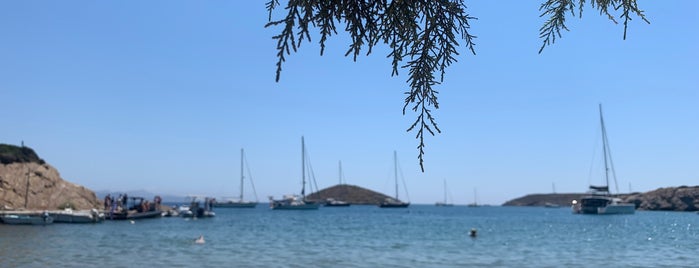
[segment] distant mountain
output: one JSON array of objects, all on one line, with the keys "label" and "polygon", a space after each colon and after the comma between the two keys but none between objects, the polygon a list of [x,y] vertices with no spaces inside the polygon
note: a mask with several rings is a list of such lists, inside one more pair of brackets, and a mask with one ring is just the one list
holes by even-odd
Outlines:
[{"label": "distant mountain", "polygon": [[370,190],[358,186],[345,184],[341,184],[326,188],[307,196],[307,199],[312,200],[324,201],[329,198],[333,198],[333,199],[347,202],[354,205],[375,205],[383,202],[386,198],[390,198],[389,196]]}]

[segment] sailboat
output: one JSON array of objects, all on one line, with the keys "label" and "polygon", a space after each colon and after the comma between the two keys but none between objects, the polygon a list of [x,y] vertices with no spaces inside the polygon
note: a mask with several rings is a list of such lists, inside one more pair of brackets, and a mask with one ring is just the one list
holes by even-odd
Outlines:
[{"label": "sailboat", "polygon": [[280,200],[275,200],[270,195],[270,208],[276,210],[314,210],[318,209],[320,204],[315,202],[311,202],[306,200],[305,191],[306,178],[305,177],[306,166],[305,161],[306,158],[305,153],[305,145],[303,135],[302,137],[302,186],[301,195],[286,195]]},{"label": "sailboat", "polygon": [[635,214],[635,205],[630,203],[625,203],[619,198],[611,194],[609,190],[609,173],[611,169],[615,182],[616,178],[613,166],[609,145],[602,113],[602,106],[600,103],[599,107],[603,146],[605,186],[598,186],[590,185],[587,195],[583,196],[580,201],[580,203],[574,200],[572,208],[574,213],[591,214]]},{"label": "sailboat", "polygon": [[395,198],[388,198],[379,204],[379,207],[384,208],[407,208],[410,204],[409,202],[405,202],[401,201],[400,200],[398,196],[398,186],[397,165],[397,154],[395,150],[394,153],[394,166],[395,188]]},{"label": "sailboat", "polygon": [[477,196],[477,191],[475,187],[474,190],[474,202],[470,204],[466,205],[469,207],[479,207],[477,200],[478,199]]},{"label": "sailboat", "polygon": [[[350,206],[350,203],[346,202],[347,201],[338,200],[334,198],[327,198],[325,204],[325,206],[334,207],[346,207]],[[343,185],[344,184],[343,180],[342,165],[340,160],[339,163],[339,185]]]},{"label": "sailboat", "polygon": [[[257,201],[244,201],[244,177],[245,179],[244,172],[244,164],[245,160],[244,153],[244,149],[241,148],[241,158],[240,167],[241,167],[240,174],[240,192],[238,200],[229,200],[222,202],[217,201],[213,203],[213,207],[230,208],[255,208],[258,203]],[[254,190],[254,183],[253,185],[253,192]],[[251,182],[252,185],[252,179]]]},{"label": "sailboat", "polygon": [[447,203],[447,191],[446,178],[444,181],[444,198],[443,202],[438,202],[434,205],[439,206],[453,206],[453,203]]}]

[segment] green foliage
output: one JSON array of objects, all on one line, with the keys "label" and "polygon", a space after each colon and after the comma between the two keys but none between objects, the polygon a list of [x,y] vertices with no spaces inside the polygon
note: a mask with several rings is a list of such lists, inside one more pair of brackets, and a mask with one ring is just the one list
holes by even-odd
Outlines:
[{"label": "green foliage", "polygon": [[22,147],[13,145],[5,144],[0,144],[0,163],[4,164],[32,162],[41,164],[45,163],[43,159],[39,158],[37,154],[31,148],[24,146]]},{"label": "green foliage", "polygon": [[[540,29],[540,38],[543,39],[543,43],[539,50],[540,54],[546,46],[555,43],[556,38],[562,37],[561,30],[569,31],[565,24],[565,17],[568,12],[575,17],[575,10],[576,0],[547,0],[539,8],[542,13],[540,17],[548,16],[549,18]],[[589,0],[590,6],[599,10],[600,15],[606,15],[613,23],[618,24],[614,16],[610,12],[610,8],[616,11],[621,10],[619,17],[624,19],[624,31],[623,38],[625,41],[627,32],[628,22],[632,20],[631,15],[634,14],[650,25],[650,21],[646,19],[644,11],[639,9],[635,0]],[[587,0],[578,0],[578,15],[582,18],[583,9]]]},{"label": "green foliage", "polygon": [[267,3],[270,22],[264,27],[283,26],[281,33],[273,37],[277,42],[277,63],[276,80],[279,81],[283,63],[292,50],[296,51],[304,40],[311,41],[310,27],[317,27],[320,31],[321,56],[324,51],[327,38],[337,33],[337,24],[344,24],[344,28],[350,35],[352,42],[344,56],[352,55],[354,61],[366,48],[366,55],[371,54],[372,48],[380,42],[387,45],[392,51],[386,56],[392,59],[392,75],[398,75],[398,68],[408,68],[410,90],[406,93],[403,114],[408,107],[419,114],[417,118],[407,131],[417,130],[416,138],[420,140],[418,158],[423,172],[424,139],[425,131],[433,136],[435,131],[440,132],[431,109],[438,109],[437,92],[434,87],[443,81],[446,68],[456,61],[457,48],[461,39],[473,54],[475,54],[473,39],[477,38],[469,33],[469,20],[475,19],[464,12],[466,8],[462,1],[437,1],[431,0],[397,1],[378,0],[374,1],[314,1],[290,0],[286,7],[287,15],[279,20],[272,20],[272,11],[279,6],[278,0],[272,0]]},{"label": "green foliage", "polygon": [[[470,25],[468,21],[478,19],[465,13],[466,7],[463,0],[376,0],[354,1],[306,0],[289,0],[285,8],[286,15],[277,21],[272,19],[272,12],[280,6],[279,0],[271,0],[266,3],[266,7],[269,12],[268,22],[265,27],[281,27],[281,32],[273,37],[277,42],[277,55],[276,82],[280,80],[282,65],[292,50],[296,52],[304,40],[311,42],[311,28],[318,28],[320,37],[320,55],[324,53],[326,39],[336,33],[339,26],[350,35],[351,42],[345,56],[352,55],[354,62],[365,49],[367,55],[371,54],[373,47],[380,43],[387,45],[391,49],[387,56],[392,59],[392,76],[398,75],[398,67],[408,69],[408,77],[407,82],[410,87],[404,100],[403,115],[408,107],[419,115],[407,131],[416,131],[416,137],[419,141],[418,150],[418,159],[423,173],[424,142],[425,132],[434,135],[441,132],[432,114],[432,109],[439,109],[436,86],[442,83],[446,68],[456,61],[460,40],[475,56],[474,43],[476,36],[469,34]],[[565,17],[568,12],[574,16],[577,2],[580,17],[586,0],[545,0],[540,7],[541,17],[548,16],[549,18],[540,29],[540,37],[543,41],[539,54],[548,45],[555,43],[556,37],[561,38],[561,30],[568,30],[565,24]],[[589,0],[590,5],[615,23],[618,23],[609,10],[621,10],[620,18],[624,18],[624,40],[628,24],[633,13],[648,23],[642,10],[638,9],[636,0]]]}]

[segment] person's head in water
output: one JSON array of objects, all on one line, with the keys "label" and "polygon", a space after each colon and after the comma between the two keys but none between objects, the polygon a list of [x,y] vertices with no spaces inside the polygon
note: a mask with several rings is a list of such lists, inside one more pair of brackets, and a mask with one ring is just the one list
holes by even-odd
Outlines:
[{"label": "person's head in water", "polygon": [[477,230],[474,228],[472,228],[469,233],[469,236],[472,237],[476,237],[477,235]]}]

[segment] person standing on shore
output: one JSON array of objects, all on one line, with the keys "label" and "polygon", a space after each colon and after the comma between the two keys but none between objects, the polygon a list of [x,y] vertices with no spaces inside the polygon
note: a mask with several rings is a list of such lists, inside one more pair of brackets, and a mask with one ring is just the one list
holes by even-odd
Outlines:
[{"label": "person standing on shore", "polygon": [[111,206],[111,201],[112,201],[110,193],[109,195],[108,193],[104,199],[104,209],[105,211],[109,209]]}]

